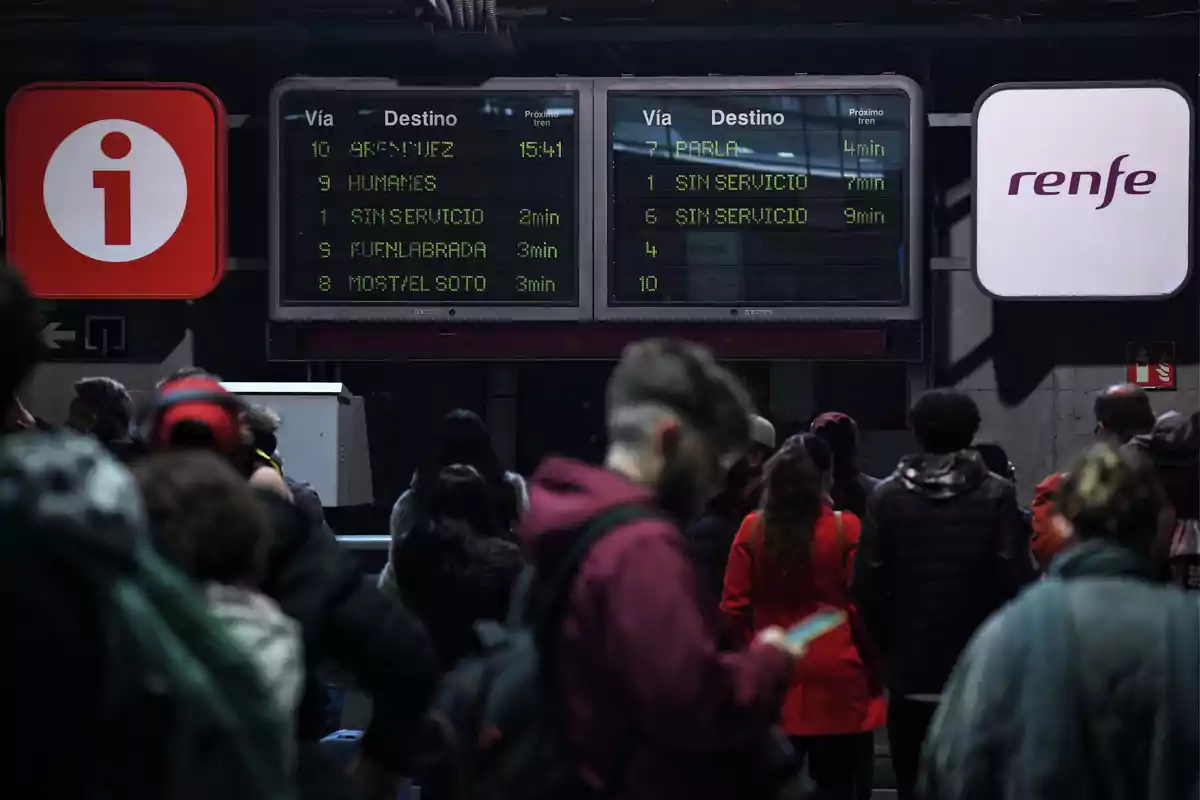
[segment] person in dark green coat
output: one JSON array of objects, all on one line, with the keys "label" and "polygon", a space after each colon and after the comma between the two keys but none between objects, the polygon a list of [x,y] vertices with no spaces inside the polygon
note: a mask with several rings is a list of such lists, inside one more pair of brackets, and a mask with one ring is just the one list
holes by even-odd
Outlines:
[{"label": "person in dark green coat", "polygon": [[1200,797],[1200,598],[1154,579],[1150,557],[1166,499],[1151,464],[1136,452],[1103,443],[1093,446],[1064,479],[1057,502],[1058,524],[1071,543],[1051,564],[1047,579],[1031,587],[982,626],[956,667],[924,746],[922,783],[925,800],[977,800],[1006,797],[1025,800],[1098,799],[1175,800]]}]

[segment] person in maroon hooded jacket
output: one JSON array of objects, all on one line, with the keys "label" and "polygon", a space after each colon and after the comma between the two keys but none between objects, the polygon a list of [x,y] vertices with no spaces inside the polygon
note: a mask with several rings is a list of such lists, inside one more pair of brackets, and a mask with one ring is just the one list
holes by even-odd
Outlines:
[{"label": "person in maroon hooded jacket", "polygon": [[766,629],[742,652],[722,652],[716,644],[716,610],[704,597],[693,565],[686,554],[680,527],[699,515],[708,496],[720,488],[725,470],[749,447],[751,405],[745,389],[700,346],[670,340],[650,340],[629,345],[609,381],[607,396],[608,454],[603,468],[556,457],[544,461],[533,477],[530,508],[521,527],[528,559],[540,570],[553,568],[586,523],[614,507],[633,504],[656,508],[662,515],[619,524],[591,548],[574,580],[554,649],[565,734],[586,784],[617,800],[752,800],[777,793],[770,734],[793,671],[794,655],[786,650],[780,628]]}]

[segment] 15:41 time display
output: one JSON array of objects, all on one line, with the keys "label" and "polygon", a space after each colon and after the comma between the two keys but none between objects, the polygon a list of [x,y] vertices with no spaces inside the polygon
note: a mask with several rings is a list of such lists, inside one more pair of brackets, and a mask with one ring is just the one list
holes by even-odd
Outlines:
[{"label": "15:41 time display", "polygon": [[563,144],[561,141],[556,142],[540,141],[521,141],[519,144],[522,159],[529,159],[560,158],[564,157]]}]

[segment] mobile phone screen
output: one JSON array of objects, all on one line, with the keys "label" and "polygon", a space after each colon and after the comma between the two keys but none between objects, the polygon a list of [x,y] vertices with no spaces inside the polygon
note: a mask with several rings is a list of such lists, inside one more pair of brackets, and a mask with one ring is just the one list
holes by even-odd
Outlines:
[{"label": "mobile phone screen", "polygon": [[846,620],[845,612],[837,610],[815,612],[786,631],[784,639],[789,648],[802,648],[810,642],[836,628]]}]

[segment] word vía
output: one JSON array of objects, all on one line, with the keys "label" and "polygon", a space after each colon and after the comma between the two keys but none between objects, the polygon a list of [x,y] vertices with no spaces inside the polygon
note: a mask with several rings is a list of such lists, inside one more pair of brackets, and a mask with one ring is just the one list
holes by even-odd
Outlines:
[{"label": "word v\u00eda", "polygon": [[[1008,196],[1021,194],[1023,179],[1032,178],[1024,184],[1032,186],[1033,193],[1039,195],[1060,195],[1064,186],[1068,195],[1077,195],[1081,194],[1100,195],[1103,185],[1103,198],[1096,210],[1104,209],[1112,203],[1119,185],[1125,195],[1148,195],[1157,179],[1156,171],[1140,170],[1127,173],[1120,167],[1129,154],[1122,154],[1113,159],[1104,179],[1098,171],[1075,171],[1068,173],[1057,171],[1034,172],[1024,171],[1014,173],[1009,180]],[[1117,180],[1124,175],[1122,182]]]}]

